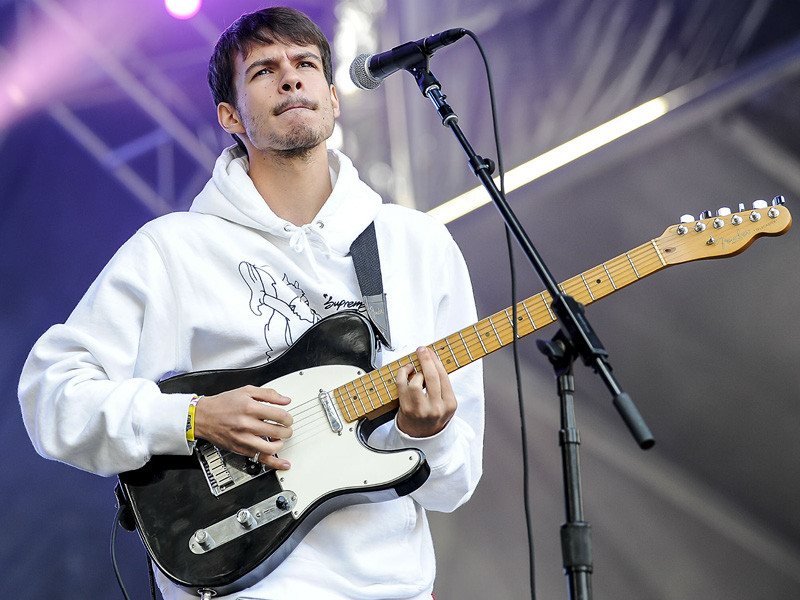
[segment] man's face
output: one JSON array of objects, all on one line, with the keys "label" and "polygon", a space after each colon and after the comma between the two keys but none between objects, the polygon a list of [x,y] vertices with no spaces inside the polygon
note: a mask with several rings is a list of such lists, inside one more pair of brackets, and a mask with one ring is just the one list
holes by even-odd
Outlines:
[{"label": "man's face", "polygon": [[319,50],[314,46],[303,46],[273,44],[255,46],[247,56],[237,55],[235,79],[238,101],[237,111],[242,131],[256,151],[288,157],[302,155],[325,141],[333,133],[334,119],[339,116],[339,103],[334,87],[326,82]]}]

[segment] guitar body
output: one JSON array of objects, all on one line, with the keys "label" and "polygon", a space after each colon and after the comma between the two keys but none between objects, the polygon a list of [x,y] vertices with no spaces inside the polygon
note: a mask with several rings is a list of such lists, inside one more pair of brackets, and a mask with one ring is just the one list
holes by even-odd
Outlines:
[{"label": "guitar body", "polygon": [[[211,395],[246,385],[268,386],[291,398],[295,416],[294,433],[280,454],[293,465],[288,471],[276,472],[200,441],[193,456],[156,456],[139,470],[120,474],[120,483],[145,547],[160,570],[182,587],[214,589],[219,594],[233,593],[255,583],[276,568],[314,525],[335,509],[351,504],[388,500],[410,493],[426,480],[430,470],[421,452],[414,449],[389,452],[378,451],[365,444],[369,433],[379,424],[378,420],[346,423],[338,413],[341,427],[337,432],[318,395],[373,371],[375,339],[369,323],[357,313],[340,313],[318,322],[276,361],[250,369],[195,372],[170,378],[159,384],[163,391]],[[199,531],[205,532],[205,540],[194,535]],[[389,411],[380,422],[393,415]]]}]

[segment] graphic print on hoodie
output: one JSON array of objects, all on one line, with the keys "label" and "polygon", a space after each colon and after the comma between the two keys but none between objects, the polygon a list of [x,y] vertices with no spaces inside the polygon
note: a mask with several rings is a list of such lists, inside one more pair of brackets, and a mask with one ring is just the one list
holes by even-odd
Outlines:
[{"label": "graphic print on hoodie", "polygon": [[285,273],[280,286],[267,269],[267,266],[260,267],[242,260],[239,266],[240,275],[250,289],[249,308],[254,314],[265,317],[264,336],[267,349],[266,354],[268,361],[273,358],[272,353],[276,348],[284,349],[292,345],[296,337],[320,320],[320,316],[311,308],[304,292],[297,282],[291,283]]}]

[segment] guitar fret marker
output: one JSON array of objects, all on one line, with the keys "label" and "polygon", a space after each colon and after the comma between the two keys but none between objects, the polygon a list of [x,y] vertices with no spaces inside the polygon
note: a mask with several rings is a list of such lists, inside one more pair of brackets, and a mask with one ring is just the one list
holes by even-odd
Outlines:
[{"label": "guitar fret marker", "polygon": [[446,341],[447,340],[443,340],[446,344],[438,348],[438,350],[434,349],[435,352],[442,362],[444,364],[448,364],[451,362],[450,359],[445,359],[443,354],[447,349],[450,353],[452,357],[452,350],[450,350]]},{"label": "guitar fret marker", "polygon": [[[461,366],[452,349],[449,342],[445,338],[445,343],[447,347],[450,352],[454,362],[459,367]],[[450,361],[448,359],[447,363],[449,364]]]},{"label": "guitar fret marker", "polygon": [[351,398],[353,402],[354,408],[355,410],[355,401],[357,400],[361,405],[363,412],[362,414],[367,414],[367,410],[358,392],[355,387],[353,382],[349,383],[353,389],[354,394]]},{"label": "guitar fret marker", "polygon": [[[367,398],[372,409],[377,408],[372,400],[371,392],[375,392],[374,386],[371,379],[371,374],[367,374],[366,376],[362,377],[358,381],[363,383],[364,388]],[[370,381],[370,387],[368,387],[364,378],[368,378]]]}]

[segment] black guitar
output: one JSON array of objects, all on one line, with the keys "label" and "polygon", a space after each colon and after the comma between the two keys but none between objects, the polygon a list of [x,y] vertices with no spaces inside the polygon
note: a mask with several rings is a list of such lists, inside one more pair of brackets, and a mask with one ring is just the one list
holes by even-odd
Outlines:
[{"label": "black guitar", "polygon": [[[365,441],[375,426],[392,417],[397,406],[397,394],[393,375],[402,364],[420,365],[415,353],[377,369],[373,368],[375,337],[366,319],[351,311],[328,317],[310,328],[290,349],[270,364],[248,369],[193,372],[161,381],[162,392],[211,395],[246,385],[268,386],[293,399],[294,432],[279,455],[291,461],[291,470],[278,472],[200,440],[193,456],[157,456],[138,470],[121,474],[119,483],[147,551],[160,570],[176,583],[194,590],[202,588],[226,595],[250,586],[271,572],[323,516],[344,505],[390,499],[410,493],[424,483],[430,471],[422,453],[416,449],[387,452],[372,450]],[[776,205],[669,227],[661,236],[560,284],[561,290],[587,305],[668,266],[702,259],[727,257],[743,251],[760,235],[779,236],[791,227],[791,213],[778,201]],[[513,337],[512,308],[508,308],[431,345],[450,373],[510,343]],[[543,292],[517,304],[517,327],[520,338],[555,322],[548,294]]]}]

